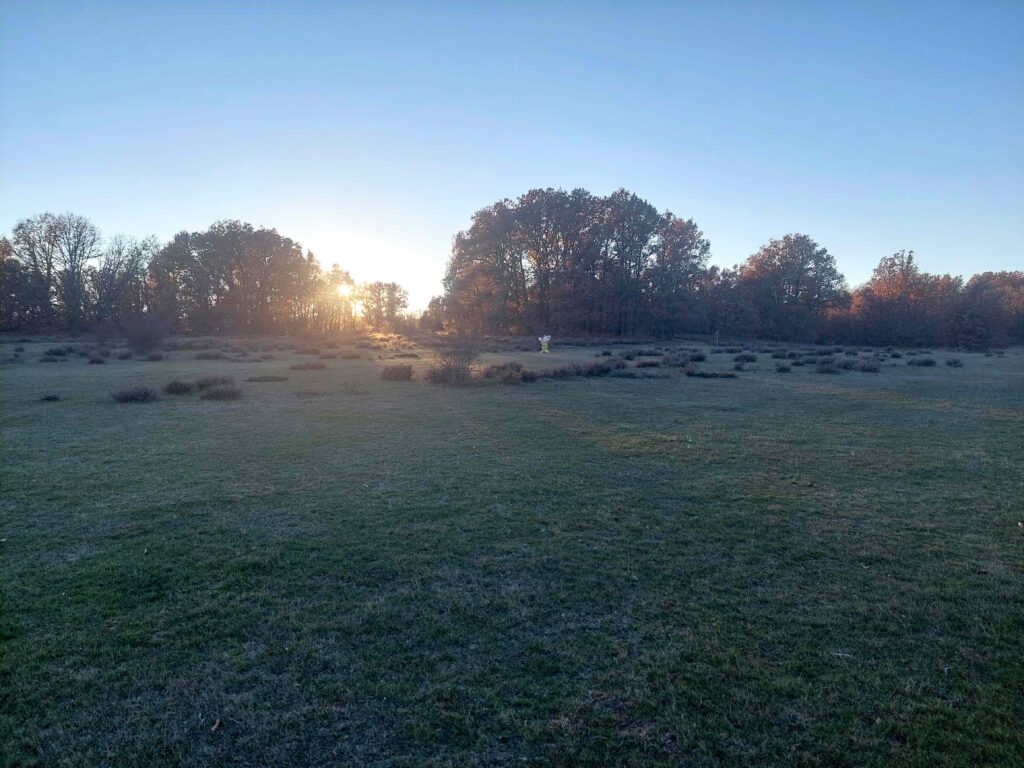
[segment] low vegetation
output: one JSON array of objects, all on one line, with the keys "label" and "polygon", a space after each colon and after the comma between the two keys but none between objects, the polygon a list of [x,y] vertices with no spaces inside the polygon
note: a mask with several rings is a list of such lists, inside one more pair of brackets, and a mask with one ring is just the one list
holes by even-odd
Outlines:
[{"label": "low vegetation", "polygon": [[155,401],[159,399],[158,394],[155,389],[147,386],[134,386],[115,391],[111,395],[116,402],[127,403],[142,403]]},{"label": "low vegetation", "polygon": [[[135,358],[94,367],[90,342],[26,344],[20,355],[34,361],[59,345],[63,365],[4,365],[0,488],[0,744],[10,765],[864,765],[1018,765],[1024,752],[1019,716],[1024,595],[1019,559],[1020,399],[1024,354],[949,353],[757,343],[727,354],[695,341],[658,344],[661,355],[619,355],[654,345],[553,346],[551,356],[501,340],[472,361],[465,388],[429,386],[419,372],[434,361],[424,349],[412,384],[397,386],[378,379],[397,343],[311,376],[289,373],[306,342],[248,338],[212,340],[233,355],[277,355],[237,387],[234,362],[193,359],[209,340],[165,338],[163,364]],[[148,391],[146,407],[119,408],[109,398],[118,389]],[[760,356],[741,373],[730,370],[739,353]],[[162,396],[172,384],[192,386],[193,397]],[[0,339],[0,359],[14,356],[14,341]],[[929,370],[904,364],[919,358],[937,361]],[[833,366],[840,376],[815,376],[818,365]]]}]

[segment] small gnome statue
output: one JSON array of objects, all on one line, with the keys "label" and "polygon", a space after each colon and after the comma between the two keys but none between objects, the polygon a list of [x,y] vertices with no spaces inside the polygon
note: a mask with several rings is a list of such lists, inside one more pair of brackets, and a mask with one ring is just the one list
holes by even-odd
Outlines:
[{"label": "small gnome statue", "polygon": [[549,353],[549,343],[551,339],[550,335],[539,336],[538,339],[541,344],[541,353]]}]

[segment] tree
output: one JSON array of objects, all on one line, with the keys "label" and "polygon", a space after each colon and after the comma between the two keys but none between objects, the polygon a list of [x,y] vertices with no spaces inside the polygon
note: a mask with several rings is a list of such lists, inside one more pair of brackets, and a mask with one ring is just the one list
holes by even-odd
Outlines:
[{"label": "tree", "polygon": [[55,252],[54,261],[58,268],[57,279],[59,299],[63,312],[65,325],[69,330],[78,331],[85,327],[89,307],[86,280],[86,274],[88,263],[99,255],[100,231],[85,217],[65,212],[53,219],[50,225]]},{"label": "tree", "polygon": [[363,319],[373,328],[379,330],[394,330],[398,323],[401,315],[408,305],[408,292],[396,283],[373,282],[363,285],[360,290],[360,297],[363,307]]},{"label": "tree", "polygon": [[739,268],[738,280],[744,299],[751,302],[757,313],[758,332],[766,337],[778,339],[805,339],[813,337],[816,328],[824,318],[828,310],[843,307],[848,301],[844,278],[837,270],[833,256],[809,237],[801,234],[789,234],[764,246]]}]

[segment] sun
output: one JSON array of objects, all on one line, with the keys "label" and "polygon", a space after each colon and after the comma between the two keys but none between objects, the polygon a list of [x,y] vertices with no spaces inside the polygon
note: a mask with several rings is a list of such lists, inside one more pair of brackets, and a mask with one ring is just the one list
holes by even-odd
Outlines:
[{"label": "sun", "polygon": [[345,298],[351,294],[353,290],[353,286],[350,284],[340,284],[337,288],[337,292],[340,297]]}]

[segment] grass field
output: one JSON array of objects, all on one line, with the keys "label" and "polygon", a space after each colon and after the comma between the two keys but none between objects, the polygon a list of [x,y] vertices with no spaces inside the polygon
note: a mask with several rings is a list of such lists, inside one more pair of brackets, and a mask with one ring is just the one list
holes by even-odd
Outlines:
[{"label": "grass field", "polygon": [[[174,349],[161,360],[38,361],[52,342],[20,344],[25,362],[0,364],[3,410],[0,528],[0,745],[7,765],[470,766],[484,765],[631,766],[1004,766],[1024,764],[1024,486],[1024,354],[958,354],[964,367],[910,365],[887,357],[878,373],[819,374],[809,365],[781,375],[765,352],[734,379],[604,377],[457,387],[378,380],[381,365],[409,361],[421,372],[427,359],[341,346],[359,359],[320,358],[266,339],[271,359],[196,359],[196,350]],[[157,402],[117,404],[109,393],[131,384],[164,385],[208,376],[234,377],[244,396],[225,402],[162,394]],[[596,360],[601,347],[492,355],[537,367]],[[734,355],[706,350],[705,370],[731,370]],[[8,338],[0,352],[7,359],[19,341]],[[244,382],[254,376],[288,377],[284,381]],[[313,360],[324,370],[292,370]]]}]

